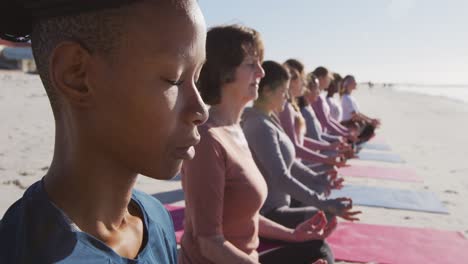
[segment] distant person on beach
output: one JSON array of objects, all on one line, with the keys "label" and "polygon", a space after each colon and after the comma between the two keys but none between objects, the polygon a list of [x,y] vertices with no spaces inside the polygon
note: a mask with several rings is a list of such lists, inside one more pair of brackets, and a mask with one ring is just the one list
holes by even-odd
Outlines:
[{"label": "distant person on beach", "polygon": [[23,1],[2,2],[0,18],[0,38],[17,41],[26,41],[30,37],[40,76],[47,92],[55,119],[56,133],[53,161],[45,177],[27,189],[23,197],[9,208],[0,223],[0,263],[177,263],[177,250],[174,229],[170,216],[159,201],[148,195],[133,189],[139,173],[155,179],[165,180],[174,177],[181,167],[183,160],[193,158],[195,146],[199,140],[197,127],[208,119],[206,109],[194,84],[205,60],[205,43],[206,29],[204,19],[196,1],[190,0],[176,1],[80,1]]},{"label": "distant person on beach", "polygon": [[346,138],[350,142],[355,142],[357,139],[355,132],[341,125],[339,121],[332,118],[330,114],[330,109],[326,101],[326,89],[329,87],[333,77],[327,68],[321,66],[316,68],[312,73],[318,78],[319,82],[320,95],[317,99],[312,105],[316,115],[321,124],[324,131],[330,134]]},{"label": "distant person on beach", "polygon": [[340,141],[331,143],[316,140],[305,136],[307,128],[303,117],[297,104],[297,99],[302,96],[305,90],[304,84],[305,82],[304,69],[304,65],[296,59],[290,59],[285,62],[285,66],[289,69],[291,76],[288,92],[289,92],[289,99],[286,103],[282,111],[278,113],[278,117],[285,132],[290,138],[294,145],[297,157],[307,163],[315,166],[317,170],[323,170],[317,168],[330,169],[334,166],[343,166],[345,161],[342,158],[341,152],[343,149],[343,145]]},{"label": "distant person on beach", "polygon": [[[253,107],[246,109],[243,115],[242,127],[254,159],[268,185],[268,195],[265,203],[262,208],[261,213],[268,218],[285,226],[292,227],[316,214],[317,209],[322,210],[332,216],[338,216],[350,220],[358,220],[353,216],[360,212],[352,212],[351,200],[346,198],[328,199],[318,198],[317,193],[330,192],[330,186],[322,183],[324,175],[318,175],[305,165],[295,158],[295,146],[280,124],[275,114],[276,111],[282,111],[286,104],[289,76],[287,69],[272,60],[262,63],[265,71],[265,76],[261,81],[259,87],[259,96],[255,101]],[[305,206],[297,207],[291,207],[291,198],[301,202]],[[343,182],[339,180],[333,182],[339,185]]]},{"label": "distant person on beach", "polygon": [[[204,101],[211,106],[209,120],[200,129],[201,142],[195,148],[197,154],[193,160],[183,162],[182,183],[186,202],[184,226],[185,230],[181,243],[180,263],[204,264],[209,263],[299,263],[327,263],[320,259],[326,259],[333,264],[333,257],[328,247],[322,247],[324,238],[332,232],[336,225],[336,220],[328,223],[323,212],[319,212],[289,228],[261,216],[259,212],[267,196],[267,185],[254,161],[247,142],[239,123],[242,112],[247,103],[256,98],[259,83],[265,74],[260,64],[263,58],[263,44],[258,32],[246,27],[235,25],[210,28],[207,38],[207,59],[200,76],[199,88]],[[259,245],[259,236],[291,243],[290,245],[259,256],[257,249]]]},{"label": "distant person on beach", "polygon": [[316,115],[311,105],[318,100],[320,95],[319,82],[318,78],[312,73],[309,73],[306,78],[306,89],[303,96],[298,98],[298,106],[299,106],[307,128],[306,131],[306,137],[312,138],[324,142],[340,142],[345,143],[344,145],[346,149],[344,152],[345,158],[350,158],[354,157],[354,152],[350,144],[346,144],[345,138],[338,136],[329,134],[324,131],[321,124]]},{"label": "distant person on beach", "polygon": [[359,139],[358,143],[362,143],[368,141],[374,134],[374,130],[380,126],[380,119],[371,118],[362,113],[359,108],[356,99],[351,95],[357,86],[354,76],[348,74],[343,80],[343,93],[341,98],[341,102],[343,111],[343,119],[341,123],[348,128],[357,130]]}]

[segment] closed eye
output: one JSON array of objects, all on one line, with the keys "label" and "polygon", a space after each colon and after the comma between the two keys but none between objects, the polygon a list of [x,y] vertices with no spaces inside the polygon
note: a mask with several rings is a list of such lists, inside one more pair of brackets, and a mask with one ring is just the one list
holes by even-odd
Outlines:
[{"label": "closed eye", "polygon": [[174,86],[179,86],[183,84],[184,80],[178,80],[178,81],[176,80],[164,79],[164,81]]}]

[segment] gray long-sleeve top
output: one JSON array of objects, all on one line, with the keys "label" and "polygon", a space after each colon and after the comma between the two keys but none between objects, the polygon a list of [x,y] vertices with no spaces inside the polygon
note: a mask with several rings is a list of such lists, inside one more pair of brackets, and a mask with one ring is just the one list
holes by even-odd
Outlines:
[{"label": "gray long-sleeve top", "polygon": [[262,215],[270,211],[277,208],[290,205],[290,197],[300,201],[306,205],[317,207],[319,202],[317,195],[314,191],[322,194],[323,188],[318,178],[316,173],[296,159],[295,149],[293,144],[281,127],[278,120],[273,116],[268,116],[254,108],[246,108],[243,115],[242,127],[254,159],[268,186],[268,196],[261,210]]},{"label": "gray long-sleeve top", "polygon": [[301,113],[305,121],[306,125],[306,137],[312,138],[319,141],[332,142],[340,141],[339,140],[340,136],[331,135],[323,132],[323,129],[320,122],[317,117],[313,108],[309,104],[301,109]]}]

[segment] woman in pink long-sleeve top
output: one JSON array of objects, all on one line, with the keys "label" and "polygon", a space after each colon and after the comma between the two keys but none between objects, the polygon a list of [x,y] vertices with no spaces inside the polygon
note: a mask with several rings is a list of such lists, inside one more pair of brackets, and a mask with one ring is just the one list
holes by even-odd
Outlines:
[{"label": "woman in pink long-sleeve top", "polygon": [[[356,137],[352,131],[341,125],[338,121],[331,118],[330,114],[330,110],[325,97],[326,96],[323,92],[312,105],[313,108],[317,117],[325,131],[333,135],[341,136],[346,138],[351,141],[355,141]],[[321,91],[327,89],[331,82],[332,78],[327,68],[321,67],[317,67],[313,72],[315,76],[319,79],[319,87]]]},{"label": "woman in pink long-sleeve top", "polygon": [[[246,139],[240,125],[240,117],[246,104],[257,97],[259,83],[264,74],[261,64],[263,57],[263,46],[259,35],[255,30],[235,25],[212,28],[207,34],[206,62],[200,75],[199,88],[203,100],[211,106],[209,120],[199,128],[201,141],[195,148],[195,158],[183,163],[182,181],[186,204],[185,232],[181,242],[180,263],[202,264],[219,263],[246,263],[250,264],[265,263],[311,263],[319,259],[317,263],[324,263],[323,258],[327,258],[332,263],[333,259],[324,247],[323,239],[331,233],[336,225],[336,220],[328,223],[323,212],[316,213],[313,217],[298,223],[291,229],[261,216],[259,212],[267,196],[267,185],[252,156]],[[259,256],[257,251],[259,237],[290,242],[287,247]],[[321,250],[310,250],[315,247]],[[291,255],[296,257],[287,259]]]}]

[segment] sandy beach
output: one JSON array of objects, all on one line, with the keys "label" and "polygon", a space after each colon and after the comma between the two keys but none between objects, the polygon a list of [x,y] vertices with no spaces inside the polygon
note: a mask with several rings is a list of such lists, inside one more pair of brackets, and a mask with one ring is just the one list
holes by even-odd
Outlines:
[{"label": "sandy beach", "polygon": [[[380,166],[404,166],[415,169],[424,179],[424,183],[412,183],[382,180],[360,179],[348,179],[347,183],[375,186],[393,187],[404,189],[434,191],[451,213],[446,215],[377,208],[359,207],[363,212],[361,219],[363,223],[417,227],[428,227],[436,229],[459,231],[468,236],[468,163],[466,159],[468,155],[468,104],[442,98],[394,91],[389,88],[378,87],[371,89],[364,87],[355,93],[364,112],[381,119],[384,124],[378,133],[392,148],[392,152],[399,154],[406,160],[406,164],[400,165],[352,160],[350,164],[372,164]],[[28,75],[12,71],[0,71],[0,218],[14,201],[20,198],[25,189],[44,175],[52,158],[54,135],[54,126],[52,113],[44,90],[37,75]],[[136,187],[160,198],[163,202],[179,204],[183,204],[180,182],[177,178],[171,181],[163,182],[141,176]]]}]

